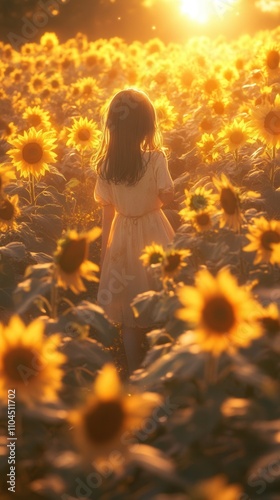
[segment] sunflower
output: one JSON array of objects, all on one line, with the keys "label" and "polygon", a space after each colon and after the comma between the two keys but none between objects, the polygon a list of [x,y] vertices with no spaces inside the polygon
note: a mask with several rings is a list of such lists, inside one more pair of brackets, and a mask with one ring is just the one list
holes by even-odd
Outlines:
[{"label": "sunflower", "polygon": [[79,234],[74,230],[68,230],[64,237],[58,242],[57,250],[54,255],[54,261],[56,266],[58,286],[63,287],[65,289],[69,287],[76,294],[86,290],[86,289],[81,278],[84,278],[90,281],[98,281],[98,278],[94,274],[99,271],[99,267],[88,259],[88,255],[89,243],[93,241],[99,237],[101,233],[101,229],[96,227],[89,231]]},{"label": "sunflower", "polygon": [[242,223],[243,219],[242,213],[240,207],[240,199],[239,195],[237,191],[226,176],[222,174],[220,179],[213,178],[213,182],[219,191],[218,198],[220,204],[222,209],[222,212],[220,220],[220,227],[224,227],[227,226],[235,231],[239,231]]},{"label": "sunflower", "polygon": [[262,262],[274,264],[280,264],[280,222],[276,220],[267,221],[263,216],[258,218],[253,218],[253,225],[248,225],[249,233],[246,235],[250,242],[243,250],[248,252],[257,251],[254,263],[256,264]]},{"label": "sunflower", "polygon": [[165,253],[162,263],[162,268],[164,277],[169,278],[176,276],[182,268],[188,264],[183,260],[192,254],[190,250],[179,250],[173,249]]},{"label": "sunflower", "polygon": [[278,306],[276,303],[270,303],[267,307],[263,309],[258,319],[259,319],[260,322],[265,331],[269,334],[274,335],[280,332],[280,314]]},{"label": "sunflower", "polygon": [[142,260],[143,265],[147,267],[150,266],[158,265],[159,264],[163,261],[165,254],[163,247],[153,242],[152,244],[147,246],[144,248],[140,257],[140,260]]},{"label": "sunflower", "polygon": [[178,112],[174,111],[174,107],[166,96],[162,96],[154,101],[154,107],[155,107],[158,119],[161,129],[167,131],[167,130],[171,130],[174,126],[176,122],[178,117]]},{"label": "sunflower", "polygon": [[188,220],[191,222],[198,232],[205,232],[211,229],[212,227],[212,219],[213,213],[216,211],[212,208],[210,207],[206,208],[206,209],[198,211],[190,211],[188,215],[188,219],[187,218],[185,213],[185,220]]},{"label": "sunflower", "polygon": [[46,82],[46,75],[43,73],[39,74],[38,74],[31,77],[29,84],[29,89],[31,93],[33,93],[37,94],[39,92],[37,91],[42,91],[45,86]]},{"label": "sunflower", "polygon": [[34,106],[32,107],[27,107],[27,108],[23,114],[23,119],[26,120],[30,128],[33,127],[37,129],[43,129],[47,130],[51,127],[50,116],[49,112],[48,111],[44,111],[40,106]]},{"label": "sunflower", "polygon": [[71,129],[69,129],[69,134],[67,144],[65,145],[74,147],[79,150],[92,149],[97,146],[98,142],[99,142],[100,132],[97,127],[97,125],[94,121],[87,118],[82,118],[75,119]]},{"label": "sunflower", "polygon": [[264,57],[264,61],[266,68],[268,72],[273,72],[278,70],[279,69],[280,59],[280,53],[278,49],[275,47],[273,47],[265,51]]},{"label": "sunflower", "polygon": [[99,88],[95,79],[91,77],[80,78],[76,83],[76,84],[79,90],[80,97],[81,99],[86,101],[90,99],[94,99],[99,92]]},{"label": "sunflower", "polygon": [[266,102],[265,103],[254,108],[251,114],[251,126],[257,138],[259,139],[269,147],[280,147],[280,94],[275,99],[274,103],[270,103]]},{"label": "sunflower", "polygon": [[59,46],[59,41],[57,35],[53,32],[47,32],[43,35],[41,36],[40,41],[40,45],[44,47],[47,51],[49,51]]},{"label": "sunflower", "polygon": [[16,69],[10,73],[10,77],[12,81],[16,84],[21,83],[23,75],[23,73],[22,69]]},{"label": "sunflower", "polygon": [[0,231],[5,232],[11,229],[15,230],[17,228],[16,219],[20,214],[20,210],[18,207],[18,203],[19,199],[17,194],[13,196],[8,196],[5,198],[0,198]]},{"label": "sunflower", "polygon": [[12,387],[16,392],[16,398],[29,406],[33,406],[39,402],[52,402],[58,399],[58,391],[62,385],[63,372],[61,365],[66,361],[66,357],[56,349],[61,343],[60,335],[53,335],[48,338],[44,338],[44,324],[40,319],[36,319],[26,326],[18,316],[13,316],[7,326],[0,324],[0,397],[5,403],[7,400],[7,390]]},{"label": "sunflower", "polygon": [[186,208],[182,209],[179,213],[187,222],[189,219],[189,213],[195,211],[193,212],[198,212],[212,206],[216,203],[216,198],[213,194],[211,189],[207,189],[203,186],[199,186],[192,191],[185,190],[185,195],[186,197],[184,201]]},{"label": "sunflower", "polygon": [[214,137],[213,134],[203,133],[201,139],[196,144],[199,148],[201,155],[203,159],[206,163],[211,163],[219,158],[219,153],[217,149],[217,142]]},{"label": "sunflower", "polygon": [[255,142],[251,137],[250,132],[247,125],[244,120],[240,120],[234,119],[232,123],[228,125],[218,134],[218,138],[221,139],[221,144],[225,145],[225,152],[229,152],[229,151],[233,152],[240,149],[245,143],[250,142]]},{"label": "sunflower", "polygon": [[15,179],[16,178],[14,170],[15,169],[11,166],[13,165],[3,165],[1,166],[0,167],[0,194],[5,187],[5,186],[9,184],[11,180]]},{"label": "sunflower", "polygon": [[3,139],[7,141],[8,142],[15,137],[17,133],[17,129],[16,125],[12,122],[7,123],[3,120],[0,120],[0,139]]},{"label": "sunflower", "polygon": [[28,177],[30,173],[37,178],[41,175],[44,175],[49,169],[49,164],[54,162],[57,155],[53,150],[56,146],[54,137],[51,133],[40,130],[38,131],[33,127],[27,131],[23,131],[23,135],[20,135],[9,143],[15,148],[8,152],[16,168],[23,177]]},{"label": "sunflower", "polygon": [[188,286],[184,286],[178,290],[179,299],[184,307],[176,311],[176,316],[182,320],[190,322],[194,325],[197,342],[201,345],[204,350],[210,351],[215,355],[219,355],[222,351],[226,350],[231,346],[246,346],[250,344],[253,339],[259,337],[263,331],[256,319],[256,312],[259,306],[252,297],[249,290],[244,287],[239,287],[235,278],[228,270],[224,268],[219,271],[216,277],[213,277],[208,270],[202,270],[197,273],[195,279],[195,287]]},{"label": "sunflower", "polygon": [[209,102],[209,104],[214,113],[220,116],[224,115],[227,113],[227,109],[229,104],[228,100],[224,99],[211,99]]},{"label": "sunflower", "polygon": [[221,84],[219,80],[214,76],[211,76],[202,81],[201,85],[203,90],[205,94],[209,95],[220,90],[221,88]]},{"label": "sunflower", "polygon": [[55,73],[48,79],[47,83],[49,87],[51,90],[56,92],[60,90],[63,86],[64,83],[62,75],[59,73]]},{"label": "sunflower", "polygon": [[93,393],[88,399],[84,406],[70,413],[69,420],[74,427],[74,431],[77,444],[88,458],[101,458],[106,456],[112,451],[119,449],[124,449],[127,441],[125,437],[139,429],[144,421],[150,414],[154,408],[160,404],[161,400],[160,396],[154,393],[145,392],[140,394],[129,395],[123,390],[115,367],[110,364],[106,364],[98,375],[93,386]]}]

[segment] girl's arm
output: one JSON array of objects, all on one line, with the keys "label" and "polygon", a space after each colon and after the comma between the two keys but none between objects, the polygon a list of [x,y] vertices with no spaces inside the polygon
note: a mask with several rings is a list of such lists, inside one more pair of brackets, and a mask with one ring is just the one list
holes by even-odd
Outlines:
[{"label": "girl's arm", "polygon": [[110,231],[112,223],[115,213],[115,209],[113,205],[106,205],[102,206],[102,240],[101,253],[100,264],[100,268],[101,270],[102,266],[107,246]]},{"label": "girl's arm", "polygon": [[168,205],[173,201],[174,197],[174,190],[173,188],[169,188],[171,189],[159,193],[159,197],[165,207],[166,206]]}]

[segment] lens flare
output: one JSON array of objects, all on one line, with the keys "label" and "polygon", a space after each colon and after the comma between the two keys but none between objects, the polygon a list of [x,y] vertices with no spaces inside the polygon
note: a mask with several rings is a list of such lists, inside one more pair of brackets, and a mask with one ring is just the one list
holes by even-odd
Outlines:
[{"label": "lens flare", "polygon": [[181,12],[186,15],[191,19],[196,22],[203,24],[218,16],[221,17],[236,4],[237,4],[238,0],[197,0],[194,2],[191,0],[181,0]]}]

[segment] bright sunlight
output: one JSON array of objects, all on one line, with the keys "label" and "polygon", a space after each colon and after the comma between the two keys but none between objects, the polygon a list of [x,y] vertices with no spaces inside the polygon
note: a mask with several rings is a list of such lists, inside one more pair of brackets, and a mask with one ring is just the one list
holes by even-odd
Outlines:
[{"label": "bright sunlight", "polygon": [[221,17],[236,4],[238,0],[197,0],[194,2],[191,0],[181,0],[181,12],[189,16],[193,20],[201,24],[205,23],[218,16]]}]

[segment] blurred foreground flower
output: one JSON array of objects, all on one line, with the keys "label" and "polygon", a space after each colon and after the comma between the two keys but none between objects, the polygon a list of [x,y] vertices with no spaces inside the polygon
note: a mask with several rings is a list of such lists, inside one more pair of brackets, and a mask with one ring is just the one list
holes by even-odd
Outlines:
[{"label": "blurred foreground flower", "polygon": [[65,289],[69,287],[75,294],[86,290],[81,278],[84,278],[90,281],[99,281],[95,274],[100,269],[96,264],[88,260],[89,243],[93,241],[99,237],[101,233],[101,229],[95,226],[92,230],[78,234],[75,230],[69,230],[61,240],[59,240],[57,249],[54,255],[54,260],[56,267],[58,285]]},{"label": "blurred foreground flower", "polygon": [[217,476],[210,479],[201,482],[198,486],[193,488],[190,500],[237,500],[242,498],[241,495],[242,491],[240,486],[235,484],[227,484],[225,477],[221,476]]},{"label": "blurred foreground flower", "polygon": [[210,351],[215,355],[219,355],[222,351],[226,350],[230,347],[246,346],[250,344],[253,339],[259,337],[263,331],[257,321],[256,315],[259,305],[252,297],[249,291],[244,288],[238,286],[235,277],[231,275],[227,269],[221,269],[215,278],[206,270],[199,271],[196,275],[195,282],[195,287],[187,286],[178,289],[178,296],[184,308],[177,310],[176,315],[180,319],[194,324],[196,338],[198,342],[204,350]]},{"label": "blurred foreground flower", "polygon": [[253,219],[254,224],[248,226],[249,234],[246,235],[250,242],[250,243],[242,249],[249,252],[256,251],[256,258],[255,256],[254,264],[262,262],[274,264],[280,264],[280,222],[276,220],[268,221],[263,217]]},{"label": "blurred foreground flower", "polygon": [[41,131],[43,130],[38,131],[33,127],[26,131],[25,131],[15,139],[9,142],[15,149],[11,149],[8,153],[17,169],[23,177],[27,177],[31,174],[36,178],[45,174],[45,172],[49,170],[49,164],[54,162],[57,156],[55,152],[53,151],[55,147],[55,140],[52,133]]},{"label": "blurred foreground flower", "polygon": [[125,449],[129,441],[128,436],[140,428],[144,421],[151,413],[153,409],[161,403],[161,399],[158,394],[145,392],[141,394],[129,395],[125,393],[121,385],[118,375],[114,366],[109,364],[104,366],[102,370],[95,380],[93,387],[93,395],[88,400],[84,406],[72,412],[69,418],[71,422],[74,426],[74,430],[77,443],[86,456],[93,459],[106,456],[112,451]]},{"label": "blurred foreground flower", "polygon": [[61,353],[57,349],[60,344],[60,335],[53,335],[48,338],[44,338],[44,324],[40,319],[36,319],[26,326],[18,316],[13,316],[7,326],[0,324],[0,397],[6,404],[7,400],[7,390],[11,388],[15,389],[17,399],[31,406],[38,402],[52,402],[58,399],[58,392],[62,385],[63,372],[61,365],[66,361],[66,357]]}]

